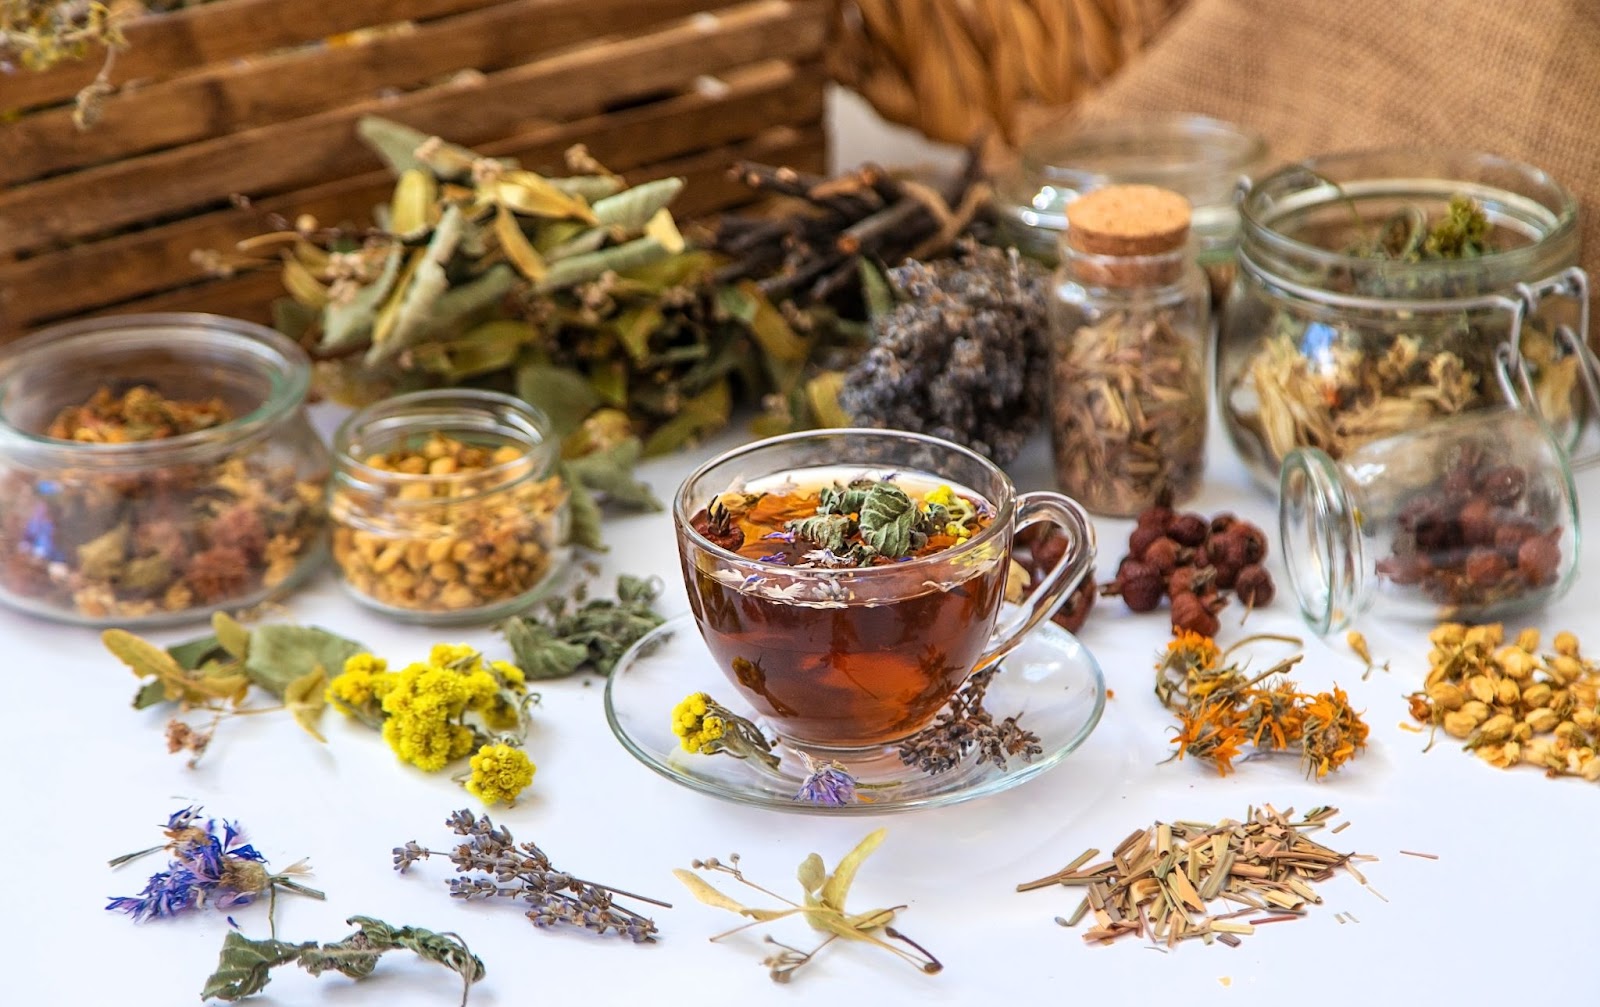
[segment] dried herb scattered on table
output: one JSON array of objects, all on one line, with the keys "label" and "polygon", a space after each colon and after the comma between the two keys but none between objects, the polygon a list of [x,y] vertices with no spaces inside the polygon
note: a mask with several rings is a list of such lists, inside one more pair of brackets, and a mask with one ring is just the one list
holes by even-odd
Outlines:
[{"label": "dried herb scattered on table", "polygon": [[449,853],[429,850],[412,841],[393,850],[394,868],[402,874],[417,862],[433,856],[446,856],[455,867],[458,875],[447,882],[452,897],[464,899],[514,898],[529,905],[526,915],[537,928],[561,926],[580,927],[602,935],[612,933],[638,943],[654,942],[658,930],[653,921],[614,901],[618,897],[635,899],[668,909],[670,904],[588,881],[555,869],[543,851],[531,842],[516,843],[505,826],[495,826],[487,815],[475,817],[466,809],[453,812],[445,823],[462,841]]},{"label": "dried herb scattered on table", "polygon": [[[266,442],[208,461],[182,462],[136,471],[71,467],[44,472],[13,469],[0,483],[7,505],[0,513],[0,576],[13,594],[98,619],[143,617],[245,601],[285,582],[319,543],[324,523],[323,472],[303,472]],[[215,428],[234,418],[224,402],[175,400],[147,386],[134,386],[119,395],[104,387],[85,402],[64,407],[41,434],[58,440],[88,446],[160,441]]]},{"label": "dried herb scattered on table", "polygon": [[292,943],[272,939],[258,940],[247,938],[235,929],[226,933],[216,969],[201,992],[202,999],[238,1000],[261,991],[269,981],[272,968],[294,963],[313,976],[335,971],[354,980],[364,979],[374,973],[380,958],[389,951],[404,950],[456,972],[462,977],[462,1007],[468,1003],[471,985],[486,976],[485,967],[459,936],[411,926],[394,926],[370,917],[354,916],[345,921],[359,930],[338,941],[322,944],[316,942]]},{"label": "dried herb scattered on table", "polygon": [[1304,905],[1323,902],[1312,886],[1329,879],[1340,869],[1365,882],[1351,862],[1357,855],[1337,852],[1309,838],[1307,833],[1323,828],[1339,811],[1319,806],[1295,822],[1292,809],[1280,813],[1269,806],[1250,809],[1244,821],[1157,823],[1129,834],[1105,861],[1089,863],[1100,851],[1092,848],[1055,874],[1017,885],[1019,893],[1054,886],[1085,887],[1087,893],[1071,916],[1056,918],[1063,926],[1074,926],[1090,913],[1095,925],[1083,933],[1084,941],[1108,944],[1124,936],[1140,937],[1170,948],[1193,938],[1236,946],[1259,925],[1295,919],[1304,915]]},{"label": "dried herb scattered on table", "polygon": [[1225,663],[1232,650],[1257,640],[1270,639],[1298,644],[1298,640],[1285,637],[1248,637],[1223,653],[1210,638],[1186,631],[1170,642],[1156,664],[1156,696],[1178,719],[1175,758],[1190,756],[1213,764],[1220,775],[1227,775],[1247,744],[1260,753],[1299,751],[1305,774],[1319,779],[1343,766],[1365,748],[1369,727],[1351,707],[1345,692],[1335,685],[1330,692],[1305,693],[1285,675],[1304,655],[1282,660],[1260,674],[1247,674],[1242,663]]},{"label": "dried herb scattered on table", "polygon": [[[715,857],[691,862],[694,869],[727,874],[743,885],[780,901],[787,908],[769,909],[747,907],[688,870],[674,869],[674,874],[701,903],[745,916],[753,921],[709,938],[715,942],[754,926],[793,916],[802,917],[812,928],[829,935],[814,949],[805,952],[767,937],[765,942],[779,949],[762,960],[774,982],[788,983],[796,972],[836,939],[861,942],[882,948],[930,975],[944,968],[931,954],[890,925],[902,906],[859,913],[848,912],[844,904],[861,864],[886,838],[886,830],[878,829],[860,841],[829,874],[819,854],[812,853],[800,864],[797,874],[804,893],[803,901],[795,902],[745,878],[736,853],[725,863]],[[911,948],[897,946],[889,941],[897,941]]]},{"label": "dried herb scattered on table", "polygon": [[1600,666],[1580,653],[1579,642],[1571,632],[1558,633],[1551,642],[1552,651],[1540,653],[1540,633],[1526,628],[1508,645],[1501,623],[1470,627],[1446,622],[1430,632],[1429,671],[1422,691],[1410,695],[1410,711],[1415,720],[1442,729],[1491,765],[1506,768],[1522,763],[1544,769],[1548,777],[1577,776],[1594,783],[1600,778]]},{"label": "dried herb scattered on table", "polygon": [[983,705],[987,688],[1001,669],[1001,665],[993,665],[971,675],[951,697],[946,708],[938,713],[933,724],[902,742],[897,750],[901,761],[930,775],[936,775],[953,769],[975,751],[978,763],[989,762],[1002,769],[1007,766],[1009,758],[1017,757],[1026,763],[1043,751],[1037,735],[1019,726],[1022,713],[1007,717],[997,722]]},{"label": "dried herb scattered on table", "polygon": [[[325,741],[319,726],[330,669],[342,668],[347,659],[361,651],[361,645],[320,628],[285,624],[247,628],[222,612],[212,616],[213,634],[165,649],[119,628],[102,633],[104,646],[143,681],[132,703],[139,710],[163,703],[178,703],[178,710],[167,724],[168,752],[189,751],[191,769],[206,752],[220,723],[230,717],[286,712],[317,741]],[[262,707],[244,705],[252,684],[279,700],[281,705]],[[182,717],[193,710],[209,714],[209,722],[199,728]]]},{"label": "dried herb scattered on table", "polygon": [[497,627],[505,635],[519,666],[528,678],[536,680],[566,677],[586,670],[609,676],[617,661],[632,645],[664,621],[653,605],[661,589],[658,581],[623,574],[618,579],[615,599],[586,597],[587,587],[581,584],[571,597],[553,598],[530,614],[505,620]]}]

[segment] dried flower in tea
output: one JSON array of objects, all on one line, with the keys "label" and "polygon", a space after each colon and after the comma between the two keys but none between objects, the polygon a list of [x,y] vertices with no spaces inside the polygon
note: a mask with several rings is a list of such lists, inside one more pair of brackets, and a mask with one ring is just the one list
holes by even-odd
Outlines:
[{"label": "dried flower in tea", "polygon": [[[692,861],[694,869],[727,874],[743,885],[781,901],[787,908],[765,909],[746,907],[689,870],[675,869],[674,874],[701,903],[747,916],[754,921],[709,938],[716,942],[753,926],[792,916],[803,918],[812,928],[828,935],[817,947],[805,952],[767,937],[766,942],[780,950],[762,960],[774,982],[786,983],[824,947],[840,938],[882,948],[930,975],[942,971],[942,963],[890,925],[903,906],[850,914],[844,906],[860,865],[886,838],[886,830],[880,828],[861,840],[829,874],[819,854],[811,853],[799,866],[798,877],[804,892],[803,903],[787,899],[744,877],[736,853],[726,863],[716,858]],[[889,941],[902,942],[910,951]]]},{"label": "dried flower in tea", "polygon": [[408,950],[422,960],[434,962],[459,974],[462,979],[462,1007],[468,1003],[471,985],[485,977],[485,967],[459,936],[411,926],[394,926],[371,917],[353,916],[345,921],[359,929],[337,942],[288,943],[271,938],[263,940],[246,938],[238,930],[230,930],[225,937],[216,969],[201,992],[202,999],[218,999],[232,1002],[261,991],[269,983],[271,968],[294,963],[313,976],[335,971],[354,980],[362,980],[374,973],[380,958],[389,951]]},{"label": "dried flower in tea", "polygon": [[325,894],[295,881],[293,877],[310,872],[303,860],[276,874],[267,869],[265,857],[245,841],[237,823],[222,820],[219,836],[217,819],[201,819],[201,807],[189,806],[170,815],[164,829],[168,843],[111,860],[112,868],[158,851],[170,851],[173,858],[166,869],[152,876],[138,897],[111,897],[106,910],[126,913],[137,921],[168,917],[209,904],[220,910],[250,904],[263,895],[273,898],[278,887],[321,900]]},{"label": "dried flower in tea", "polygon": [[508,828],[494,825],[487,815],[475,817],[466,809],[451,813],[445,824],[461,840],[450,853],[428,850],[411,841],[393,850],[394,868],[402,874],[419,861],[435,856],[447,857],[459,875],[446,881],[452,898],[469,899],[515,898],[529,906],[526,915],[537,928],[561,926],[580,927],[602,935],[612,933],[638,943],[654,942],[657,929],[653,921],[614,901],[620,896],[671,909],[669,904],[608,886],[586,881],[554,868],[545,853],[532,842],[516,843]]},{"label": "dried flower in tea", "polygon": [[[1070,927],[1092,912],[1095,925],[1083,934],[1084,941],[1108,944],[1123,936],[1146,937],[1169,948],[1191,938],[1237,946],[1240,937],[1253,934],[1257,925],[1303,916],[1303,906],[1323,902],[1311,886],[1329,879],[1341,868],[1360,879],[1351,862],[1357,855],[1337,853],[1307,836],[1339,814],[1336,808],[1319,806],[1295,822],[1292,809],[1280,813],[1269,806],[1250,809],[1244,821],[1224,820],[1216,824],[1193,822],[1159,822],[1135,831],[1119,844],[1108,860],[1090,864],[1100,851],[1092,848],[1058,872],[1017,886],[1019,893],[1053,886],[1084,887],[1087,893],[1072,916],[1057,920]],[[1223,900],[1230,910],[1217,913],[1209,907]]]},{"label": "dried flower in tea", "polygon": [[1551,642],[1552,651],[1541,653],[1539,631],[1526,629],[1507,645],[1502,624],[1469,627],[1444,622],[1430,633],[1429,671],[1422,690],[1409,696],[1412,717],[1461,740],[1485,762],[1503,768],[1524,763],[1544,769],[1548,777],[1577,776],[1594,783],[1600,779],[1600,666],[1581,654],[1576,636],[1559,632]]}]

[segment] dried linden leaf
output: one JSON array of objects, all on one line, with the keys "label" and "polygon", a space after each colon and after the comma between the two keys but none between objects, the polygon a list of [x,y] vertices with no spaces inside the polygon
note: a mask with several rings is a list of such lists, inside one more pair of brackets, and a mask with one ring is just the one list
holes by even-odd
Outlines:
[{"label": "dried linden leaf", "polygon": [[522,275],[531,281],[538,282],[546,276],[547,268],[544,259],[529,241],[513,213],[501,205],[496,212],[494,227],[495,236],[507,258]]},{"label": "dried linden leaf", "polygon": [[888,834],[886,828],[879,828],[867,836],[841,860],[833,873],[822,887],[821,898],[822,904],[843,913],[845,901],[856,874],[864,860],[880,846]]},{"label": "dried linden leaf", "polygon": [[224,612],[213,613],[212,622],[213,632],[220,647],[237,660],[244,661],[249,654],[250,631],[240,623]]},{"label": "dried linden leaf", "polygon": [[319,722],[326,705],[326,692],[328,677],[324,667],[319,664],[311,671],[289,683],[284,692],[284,701],[295,721],[308,733],[320,742],[326,743],[326,739],[319,729]]}]

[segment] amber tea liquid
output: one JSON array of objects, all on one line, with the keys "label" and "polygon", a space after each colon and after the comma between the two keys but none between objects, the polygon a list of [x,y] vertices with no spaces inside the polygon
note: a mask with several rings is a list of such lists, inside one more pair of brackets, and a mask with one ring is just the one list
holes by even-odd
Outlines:
[{"label": "amber tea liquid", "polygon": [[[721,495],[743,540],[734,551],[774,572],[751,575],[749,567],[720,566],[705,554],[684,557],[691,604],[706,643],[721,669],[762,716],[777,724],[786,739],[819,748],[857,749],[897,742],[927,725],[965,679],[989,642],[1004,591],[1007,568],[1004,548],[987,549],[975,560],[970,551],[946,563],[928,559],[959,543],[958,536],[933,534],[900,574],[895,560],[876,559],[870,598],[862,598],[831,570],[804,569],[807,544],[775,537],[789,520],[815,513],[820,488],[861,477],[860,468],[831,467],[780,474]],[[966,527],[975,536],[993,519],[994,509],[975,492],[933,477],[901,472],[894,480],[914,501],[943,485],[977,511]],[[707,513],[702,511],[693,524],[703,528]]]}]

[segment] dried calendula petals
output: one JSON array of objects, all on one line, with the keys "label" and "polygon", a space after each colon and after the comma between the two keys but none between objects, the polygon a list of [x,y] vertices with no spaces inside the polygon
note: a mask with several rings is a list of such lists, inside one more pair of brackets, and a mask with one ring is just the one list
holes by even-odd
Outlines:
[{"label": "dried calendula petals", "polygon": [[1434,629],[1425,688],[1407,698],[1413,717],[1461,740],[1485,761],[1502,769],[1519,764],[1539,766],[1551,776],[1577,776],[1594,783],[1600,779],[1600,667],[1581,654],[1577,637],[1566,631],[1553,637],[1554,653],[1538,654],[1541,636],[1537,630],[1525,629],[1506,647],[1504,628],[1497,624],[1469,627],[1448,623]]}]

